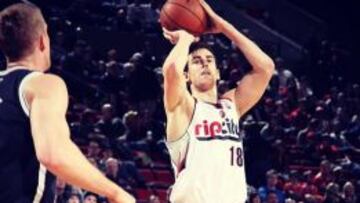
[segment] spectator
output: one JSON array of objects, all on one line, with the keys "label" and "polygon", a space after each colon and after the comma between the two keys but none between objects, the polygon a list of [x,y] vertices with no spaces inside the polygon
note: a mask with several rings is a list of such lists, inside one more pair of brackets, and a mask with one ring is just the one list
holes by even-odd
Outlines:
[{"label": "spectator", "polygon": [[79,138],[83,138],[87,139],[89,134],[93,132],[94,132],[94,125],[96,121],[96,112],[93,110],[89,108],[87,108],[83,110],[81,114],[81,118],[78,133]]},{"label": "spectator", "polygon": [[84,202],[82,203],[98,203],[98,196],[96,194],[89,192],[85,194],[84,197]]},{"label": "spectator", "polygon": [[287,198],[285,201],[285,203],[296,203],[296,201],[290,198]]},{"label": "spectator", "polygon": [[159,197],[153,194],[151,195],[150,195],[149,199],[149,203],[160,203],[160,201]]},{"label": "spectator", "polygon": [[281,87],[288,87],[289,83],[290,85],[290,80],[294,80],[295,79],[292,72],[288,69],[286,67],[282,58],[279,57],[275,59],[276,71],[276,73],[274,74],[278,75],[279,81],[280,88]]},{"label": "spectator", "polygon": [[128,190],[132,190],[131,184],[121,177],[120,178],[119,168],[119,164],[118,160],[113,158],[110,158],[106,160],[105,165],[106,165],[105,169],[105,173],[108,178],[116,183],[120,185]]},{"label": "spectator", "polygon": [[113,149],[115,149],[114,143],[115,144],[116,143],[116,139],[125,133],[125,128],[120,118],[114,116],[115,112],[115,111],[112,105],[108,103],[104,103],[101,109],[101,113],[100,120],[96,123],[96,127],[100,130],[100,133],[104,134],[108,139],[109,137],[109,142]]},{"label": "spectator", "polygon": [[128,84],[129,98],[133,103],[138,104],[142,102],[149,102],[154,103],[160,95],[160,85],[156,77],[156,73],[144,64],[143,63],[144,59],[142,53],[135,53],[130,60],[135,66],[135,70],[131,72],[129,77]]},{"label": "spectator", "polygon": [[346,182],[343,187],[342,196],[342,201],[340,202],[345,203],[356,203],[358,199],[357,195],[355,193],[355,189],[354,185],[350,182]]},{"label": "spectator", "polygon": [[301,181],[301,190],[300,194],[301,194],[303,198],[308,199],[313,199],[315,202],[316,200],[321,201],[322,199],[322,197],[319,192],[318,188],[314,185],[313,180],[313,176],[311,171],[309,170],[304,172],[302,177],[303,177]]},{"label": "spectator", "polygon": [[280,202],[277,194],[275,191],[269,191],[267,194],[266,199],[266,203],[278,203]]},{"label": "spectator", "polygon": [[294,199],[301,199],[301,185],[298,179],[297,171],[290,171],[290,180],[284,184],[284,192],[287,194],[285,195]]},{"label": "spectator", "polygon": [[133,25],[134,26],[138,28],[140,28],[142,24],[143,20],[144,18],[145,20],[145,12],[140,0],[134,0],[134,2],[128,5],[127,16],[127,21]]},{"label": "spectator", "polygon": [[331,183],[327,184],[325,194],[324,201],[322,202],[327,203],[339,203],[341,199],[340,200],[341,196],[339,189],[339,185],[333,182],[329,182]]},{"label": "spectator", "polygon": [[72,193],[71,195],[70,193],[69,199],[68,197],[67,203],[79,203],[83,202],[81,200],[81,196],[77,193]]},{"label": "spectator", "polygon": [[[261,201],[274,202],[278,202],[283,203],[284,201],[284,192],[278,189],[277,190],[278,179],[278,175],[275,170],[268,170],[266,174],[266,186],[263,186],[258,189],[260,198],[263,200]],[[275,194],[276,198],[273,197]]]},{"label": "spectator", "polygon": [[320,171],[316,174],[313,180],[313,183],[321,190],[325,189],[330,182],[331,182],[333,178],[331,173],[332,169],[331,170],[332,166],[331,163],[327,160],[323,160],[321,163],[320,167]]},{"label": "spectator", "polygon": [[139,175],[134,163],[128,162],[119,161],[119,160],[113,158],[109,158],[106,162],[106,174],[110,179],[115,181],[116,182],[120,185],[130,190],[133,188],[140,187],[145,187],[145,183],[141,176]]},{"label": "spectator", "polygon": [[122,67],[122,65],[114,61],[110,61],[109,63],[105,64],[106,70],[106,71],[100,78],[100,86],[103,91],[108,94],[115,96],[119,91],[123,90],[124,86],[124,81],[122,77],[121,76],[120,70]]},{"label": "spectator", "polygon": [[66,183],[62,180],[59,178],[56,181],[56,186],[55,188],[56,190],[55,203],[66,203],[66,195],[65,191]]},{"label": "spectator", "polygon": [[[57,31],[55,35],[54,42],[53,42],[51,50],[52,50],[52,57],[53,63],[59,64],[63,58],[65,55],[66,57],[65,40],[65,34],[61,31]],[[61,65],[60,67],[57,68],[61,68]]]},{"label": "spectator", "polygon": [[95,140],[91,140],[89,143],[87,153],[87,157],[92,158],[94,158],[96,161],[100,159],[101,148],[99,142]]},{"label": "spectator", "polygon": [[87,44],[86,42],[82,40],[78,40],[75,44],[72,52],[71,52],[64,58],[63,65],[63,70],[69,73],[71,73],[80,78],[83,78],[84,76],[84,70],[86,70],[86,66],[85,68],[86,63],[84,63],[84,55]]},{"label": "spectator", "polygon": [[255,192],[254,192],[250,194],[249,197],[248,203],[261,203],[261,200],[259,194]]}]

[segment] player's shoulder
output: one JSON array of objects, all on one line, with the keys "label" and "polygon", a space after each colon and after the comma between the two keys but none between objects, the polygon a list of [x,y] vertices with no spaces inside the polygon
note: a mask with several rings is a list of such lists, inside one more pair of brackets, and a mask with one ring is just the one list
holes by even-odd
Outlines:
[{"label": "player's shoulder", "polygon": [[64,80],[60,77],[54,74],[46,73],[41,73],[36,76],[37,77],[31,77],[33,78],[29,79],[29,84],[38,86],[41,88],[50,88],[52,87],[65,85],[65,84]]},{"label": "player's shoulder", "polygon": [[36,77],[32,77],[28,79],[25,85],[27,91],[31,92],[32,93],[50,94],[66,90],[66,86],[64,80],[60,77],[56,75],[47,73],[40,73],[42,74],[37,74]]}]

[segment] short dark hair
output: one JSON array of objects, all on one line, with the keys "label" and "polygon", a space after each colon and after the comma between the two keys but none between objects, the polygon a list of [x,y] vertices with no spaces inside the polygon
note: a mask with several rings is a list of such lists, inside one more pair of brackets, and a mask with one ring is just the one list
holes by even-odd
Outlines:
[{"label": "short dark hair", "polygon": [[273,169],[271,169],[267,171],[266,174],[266,178],[271,178],[269,177],[276,176],[277,177],[278,176],[277,172]]},{"label": "short dark hair", "polygon": [[41,12],[39,8],[32,4],[26,3],[18,3],[10,6],[6,8],[0,12],[0,48],[3,52],[10,62],[19,60],[29,55],[34,49],[34,43],[40,35],[41,32],[44,28],[45,22]]},{"label": "short dark hair", "polygon": [[191,44],[191,45],[189,49],[189,54],[191,54],[196,51],[200,49],[206,49],[210,51],[210,52],[214,54],[214,51],[211,46],[206,43],[202,42],[198,42]]},{"label": "short dark hair", "polygon": [[[198,50],[202,49],[206,49],[210,51],[215,57],[215,61],[217,62],[214,50],[213,49],[211,46],[203,42],[198,42],[191,44],[191,45],[189,49],[189,55],[193,53]],[[187,72],[188,70],[188,64],[186,64],[184,71]]]},{"label": "short dark hair", "polygon": [[84,199],[88,197],[89,196],[94,196],[98,201],[98,197],[99,198],[97,194],[91,192],[87,192],[86,194],[85,192]]}]

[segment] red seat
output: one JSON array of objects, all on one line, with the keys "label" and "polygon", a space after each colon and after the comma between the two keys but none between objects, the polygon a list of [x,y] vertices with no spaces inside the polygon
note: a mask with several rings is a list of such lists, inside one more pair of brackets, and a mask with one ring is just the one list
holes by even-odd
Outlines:
[{"label": "red seat", "polygon": [[136,194],[137,200],[142,201],[148,201],[149,197],[153,194],[152,191],[145,189],[136,189]]},{"label": "red seat", "polygon": [[169,184],[172,184],[174,182],[174,178],[172,174],[172,173],[167,170],[156,170],[154,171],[155,175],[157,181]]},{"label": "red seat", "polygon": [[156,161],[154,161],[153,164],[153,168],[156,169],[162,170],[166,169],[170,169],[172,167],[167,163]]},{"label": "red seat", "polygon": [[139,169],[139,173],[141,174],[145,181],[146,182],[151,182],[155,181],[155,178],[153,172],[149,169]]},{"label": "red seat", "polygon": [[167,202],[168,198],[168,194],[167,190],[163,189],[156,189],[155,192],[159,198],[160,198],[161,202]]}]

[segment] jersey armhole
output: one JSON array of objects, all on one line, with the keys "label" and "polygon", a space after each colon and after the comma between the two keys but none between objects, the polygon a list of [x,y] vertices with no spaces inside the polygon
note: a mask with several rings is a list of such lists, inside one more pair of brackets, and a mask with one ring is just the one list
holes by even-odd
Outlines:
[{"label": "jersey armhole", "polygon": [[27,81],[32,78],[43,73],[38,72],[32,72],[25,76],[20,83],[19,87],[18,88],[18,95],[22,110],[28,118],[30,113],[30,108],[28,103],[24,94],[24,87]]},{"label": "jersey armhole", "polygon": [[174,142],[168,143],[166,143],[170,157],[171,164],[174,170],[175,176],[176,177],[177,177],[181,170],[185,168],[185,163],[188,152],[190,141],[190,136],[187,132],[183,137],[178,140]]},{"label": "jersey armhole", "polygon": [[229,98],[225,97],[221,97],[221,100],[224,100],[224,102],[229,102],[229,105],[232,105],[235,109],[238,119],[238,121],[240,120],[242,115],[241,116],[240,112],[238,112],[237,106],[236,102],[232,100]]},{"label": "jersey armhole", "polygon": [[183,135],[181,136],[177,139],[172,141],[168,141],[166,137],[165,139],[166,143],[168,144],[172,144],[182,140],[184,136],[185,137],[188,133],[188,131],[193,121],[196,110],[197,104],[197,99],[193,97],[194,99],[194,109],[192,115],[190,119],[190,121]]},{"label": "jersey armhole", "polygon": [[181,170],[185,168],[185,160],[187,155],[190,142],[190,136],[188,132],[189,129],[193,121],[196,110],[197,102],[196,98],[194,98],[195,102],[194,103],[194,110],[190,120],[189,124],[184,133],[181,137],[176,140],[172,141],[167,141],[165,142],[169,152],[170,156],[171,163],[173,167],[175,173],[175,177],[177,177]]}]

